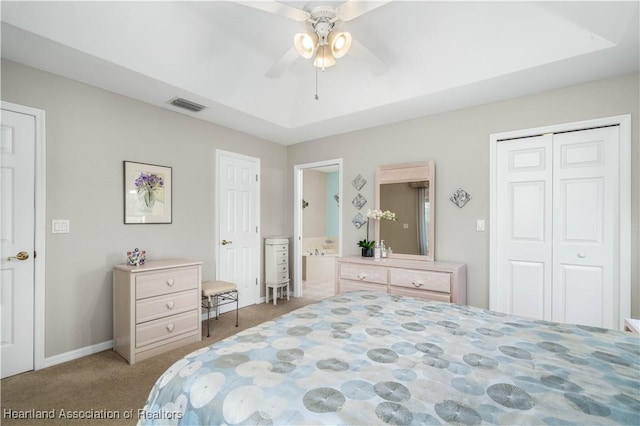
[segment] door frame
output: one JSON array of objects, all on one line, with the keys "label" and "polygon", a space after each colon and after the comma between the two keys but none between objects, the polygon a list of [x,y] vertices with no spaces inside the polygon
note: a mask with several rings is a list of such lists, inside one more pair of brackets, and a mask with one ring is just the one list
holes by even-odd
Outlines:
[{"label": "door frame", "polygon": [[619,312],[618,325],[620,330],[624,330],[624,319],[630,317],[631,313],[631,169],[631,114],[622,115],[547,126],[499,133],[490,135],[490,237],[490,260],[489,264],[490,306],[496,306],[497,288],[497,236],[492,230],[497,228],[497,143],[501,141],[544,135],[550,133],[584,130],[600,127],[618,125],[620,132],[620,142],[619,161],[620,169],[618,193],[620,205],[619,217],[618,274],[620,280],[618,299]]},{"label": "door frame", "polygon": [[35,178],[35,191],[34,208],[35,212],[34,223],[34,233],[35,237],[34,248],[37,255],[34,256],[34,332],[33,336],[34,342],[34,370],[45,368],[45,282],[45,263],[46,217],[46,154],[45,111],[30,107],[0,100],[1,109],[32,116],[35,120],[35,162],[34,166]]},{"label": "door frame", "polygon": [[[220,269],[221,265],[220,258],[220,250],[218,241],[220,241],[220,177],[221,170],[220,165],[220,159],[222,155],[253,162],[256,166],[257,182],[256,205],[255,217],[257,229],[254,242],[256,253],[252,268],[257,281],[257,288],[255,296],[255,300],[251,301],[250,304],[257,304],[260,299],[260,268],[262,256],[261,249],[261,166],[259,158],[236,153],[219,149],[216,149],[215,158],[215,181],[214,200],[215,204],[214,235],[214,243],[215,271],[216,280],[220,280]],[[228,305],[226,310],[222,308],[221,312],[225,312],[232,309],[232,305]]]},{"label": "door frame", "polygon": [[343,216],[343,158],[334,159],[296,165],[294,167],[294,224],[293,265],[294,297],[302,297],[302,245],[303,223],[302,219],[303,175],[304,170],[330,166],[338,166],[338,195],[339,199],[338,212],[338,257],[342,256]]}]

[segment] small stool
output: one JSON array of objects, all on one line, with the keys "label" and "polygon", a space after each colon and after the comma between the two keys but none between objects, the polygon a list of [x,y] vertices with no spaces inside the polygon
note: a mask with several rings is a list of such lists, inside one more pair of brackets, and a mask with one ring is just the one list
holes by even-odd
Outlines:
[{"label": "small stool", "polygon": [[219,307],[231,303],[236,303],[236,327],[238,327],[238,294],[237,287],[234,283],[223,281],[204,281],[202,284],[202,294],[201,298],[202,302],[202,306],[207,308],[207,337],[210,337],[210,329],[209,325],[210,317],[210,309],[214,308],[216,320],[218,319],[219,313]]}]

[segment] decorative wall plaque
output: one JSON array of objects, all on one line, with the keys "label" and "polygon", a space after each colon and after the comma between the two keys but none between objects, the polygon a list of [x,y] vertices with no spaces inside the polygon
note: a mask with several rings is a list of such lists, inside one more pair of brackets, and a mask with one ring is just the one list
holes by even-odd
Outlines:
[{"label": "decorative wall plaque", "polygon": [[352,184],[359,192],[362,188],[367,182],[359,173],[353,180],[352,183]]},{"label": "decorative wall plaque", "polygon": [[461,208],[473,197],[462,188],[458,188],[453,194],[450,198],[451,201],[460,208]]},{"label": "decorative wall plaque", "polygon": [[358,195],[352,200],[352,203],[359,211],[367,202],[366,198],[360,194],[356,194]]}]

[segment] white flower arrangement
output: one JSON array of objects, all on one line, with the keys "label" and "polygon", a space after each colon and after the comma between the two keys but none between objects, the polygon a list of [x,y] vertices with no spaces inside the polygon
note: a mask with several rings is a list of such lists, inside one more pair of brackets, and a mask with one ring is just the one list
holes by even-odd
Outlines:
[{"label": "white flower arrangement", "polygon": [[370,208],[367,212],[367,218],[369,218],[375,220],[385,219],[395,221],[396,219],[396,214],[388,210],[384,211],[376,209],[372,210]]}]

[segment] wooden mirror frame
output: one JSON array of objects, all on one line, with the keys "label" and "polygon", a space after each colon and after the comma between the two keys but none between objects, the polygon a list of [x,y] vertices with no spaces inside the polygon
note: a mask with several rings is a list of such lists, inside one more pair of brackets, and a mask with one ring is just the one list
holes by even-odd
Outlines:
[{"label": "wooden mirror frame", "polygon": [[[429,255],[408,254],[392,252],[389,257],[411,259],[418,259],[434,261],[435,246],[434,241],[435,217],[435,162],[431,160],[426,162],[396,164],[379,166],[376,168],[375,181],[375,208],[380,210],[380,201],[381,189],[380,185],[385,184],[402,183],[429,181],[429,199],[430,203],[429,216]],[[380,239],[380,220],[375,221],[375,240]]]}]

